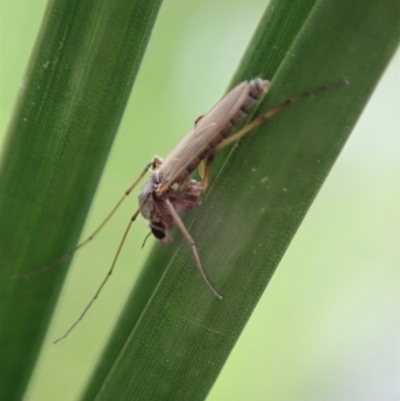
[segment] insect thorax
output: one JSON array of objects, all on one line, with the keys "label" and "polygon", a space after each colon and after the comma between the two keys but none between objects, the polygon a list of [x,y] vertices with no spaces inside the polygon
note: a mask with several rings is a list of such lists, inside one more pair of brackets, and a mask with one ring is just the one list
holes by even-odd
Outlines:
[{"label": "insect thorax", "polygon": [[167,235],[166,230],[172,229],[174,225],[173,219],[170,215],[165,204],[165,200],[168,199],[180,217],[196,206],[200,204],[200,194],[203,192],[204,188],[201,182],[188,178],[182,182],[172,184],[167,190],[163,192],[161,196],[158,196],[157,191],[161,184],[162,179],[156,169],[149,179],[144,183],[138,196],[139,204],[142,205],[141,214],[149,221],[152,232],[155,236],[163,242]]}]

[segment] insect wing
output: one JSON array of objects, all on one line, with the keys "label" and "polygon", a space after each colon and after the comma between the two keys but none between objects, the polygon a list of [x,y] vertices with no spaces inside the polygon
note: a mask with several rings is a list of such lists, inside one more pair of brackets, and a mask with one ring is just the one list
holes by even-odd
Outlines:
[{"label": "insect wing", "polygon": [[224,130],[229,124],[233,127],[230,121],[244,104],[248,96],[249,86],[249,82],[243,82],[232,90],[215,105],[208,113],[203,116],[195,126],[182,140],[172,152],[168,155],[159,169],[162,174],[162,189],[166,189],[175,182],[180,182],[193,172],[199,164],[224,138],[222,134]]}]

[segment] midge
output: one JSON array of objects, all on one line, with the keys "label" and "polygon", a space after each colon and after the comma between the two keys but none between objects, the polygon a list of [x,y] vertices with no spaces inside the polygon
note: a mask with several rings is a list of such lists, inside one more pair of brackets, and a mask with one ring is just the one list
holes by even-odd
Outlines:
[{"label": "midge", "polygon": [[[52,268],[71,257],[76,251],[91,241],[110,219],[121,204],[137,185],[148,171],[152,170],[151,176],[144,184],[139,194],[139,207],[130,219],[109,270],[95,294],[78,318],[66,332],[63,336],[54,341],[55,343],[65,338],[83,318],[86,313],[96,299],[112,273],[119,255],[132,224],[140,213],[150,222],[151,233],[164,244],[172,240],[169,233],[174,227],[178,226],[191,248],[197,268],[207,286],[215,297],[222,299],[221,295],[216,291],[204,272],[195,242],[181,220],[181,216],[196,206],[200,204],[200,195],[207,189],[213,159],[216,152],[242,137],[264,121],[270,118],[288,105],[301,99],[308,97],[325,90],[330,87],[322,87],[289,99],[258,117],[234,135],[229,136],[232,131],[252,108],[268,89],[269,81],[259,78],[249,81],[245,81],[239,84],[217,103],[209,112],[197,119],[193,128],[164,160],[155,156],[124,194],[109,214],[94,232],[74,249],[52,263],[37,270],[16,277],[28,278]],[[199,167],[201,182],[191,178],[192,173]]]},{"label": "midge", "polygon": [[[163,160],[156,156],[146,167],[140,176],[139,181],[150,167],[153,171],[150,178],[143,186],[139,194],[139,207],[131,222],[140,211],[144,217],[150,221],[150,226],[152,234],[163,243],[169,243],[172,239],[168,231],[177,225],[190,245],[197,267],[203,279],[210,290],[217,298],[222,299],[221,295],[216,291],[208,279],[202,267],[195,242],[184,225],[180,217],[194,207],[200,204],[200,195],[207,188],[211,169],[211,164],[216,151],[225,145],[224,142],[235,127],[251,109],[256,102],[267,90],[269,82],[260,78],[247,82],[243,82],[232,90],[205,115],[197,119],[194,128],[189,132],[172,152]],[[202,162],[206,166],[200,170],[201,182],[192,179],[191,175]]]}]

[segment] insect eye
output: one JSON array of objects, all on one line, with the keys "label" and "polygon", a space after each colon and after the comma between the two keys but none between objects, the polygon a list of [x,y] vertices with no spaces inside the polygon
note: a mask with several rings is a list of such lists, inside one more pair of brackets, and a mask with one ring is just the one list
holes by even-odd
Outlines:
[{"label": "insect eye", "polygon": [[165,232],[165,228],[162,224],[158,223],[153,223],[151,226],[151,230],[153,234],[157,239],[161,240],[166,236]]}]

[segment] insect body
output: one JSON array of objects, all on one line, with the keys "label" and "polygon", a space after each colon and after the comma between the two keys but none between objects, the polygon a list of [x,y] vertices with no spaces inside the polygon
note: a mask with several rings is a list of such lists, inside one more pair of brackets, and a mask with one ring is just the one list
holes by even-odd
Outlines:
[{"label": "insect body", "polygon": [[[187,134],[173,151],[163,160],[156,155],[129,188],[125,192],[112,210],[91,236],[82,242],[74,249],[52,263],[32,272],[21,274],[14,277],[26,279],[51,269],[68,259],[79,249],[91,241],[106,224],[121,204],[151,168],[152,174],[143,186],[139,194],[139,207],[130,220],[126,228],[109,270],[93,297],[78,318],[62,337],[58,338],[55,343],[65,338],[82,319],[98,296],[112,273],[119,255],[131,226],[140,213],[150,222],[151,233],[163,243],[171,242],[170,230],[178,226],[191,248],[197,268],[208,287],[217,298],[222,298],[209,281],[202,267],[195,243],[182,221],[181,216],[194,207],[200,204],[200,195],[207,189],[213,159],[216,152],[249,133],[257,126],[269,119],[289,105],[298,101],[315,95],[321,92],[349,84],[346,80],[292,97],[266,112],[248,124],[234,135],[229,135],[232,131],[268,89],[269,82],[260,78],[254,80],[242,82],[221,99],[210,111],[196,121],[193,129]],[[195,169],[200,166],[204,167],[200,171],[201,181],[193,180],[191,176]]]},{"label": "insect body", "polygon": [[[189,133],[168,156],[165,160],[155,157],[151,163],[153,170],[151,177],[143,186],[139,195],[139,207],[143,216],[149,220],[153,235],[165,244],[172,240],[168,232],[176,224],[180,229],[190,245],[198,268],[206,283],[215,296],[222,298],[214,289],[204,273],[194,241],[181,221],[180,216],[200,203],[200,194],[206,189],[212,160],[217,147],[227,138],[233,129],[244,117],[250,110],[257,100],[266,92],[269,82],[259,78],[247,82],[243,82],[233,89],[204,116],[197,121],[194,127]],[[191,175],[203,160],[209,164],[201,182],[192,179]]]}]

